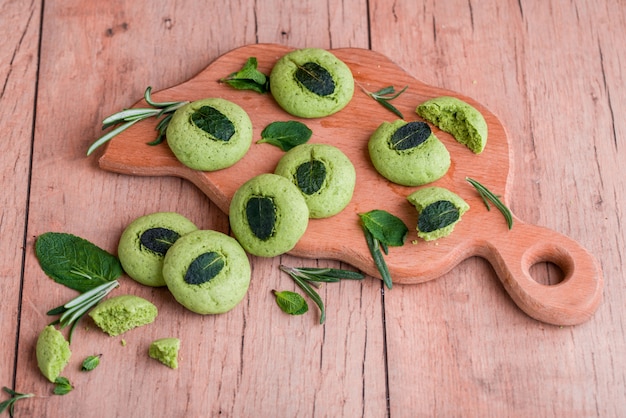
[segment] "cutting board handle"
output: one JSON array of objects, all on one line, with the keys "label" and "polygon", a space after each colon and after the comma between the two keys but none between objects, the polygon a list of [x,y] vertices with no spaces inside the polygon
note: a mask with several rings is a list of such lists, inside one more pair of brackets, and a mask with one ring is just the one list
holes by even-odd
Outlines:
[{"label": "cutting board handle", "polygon": [[[485,253],[481,254],[490,261],[508,293],[519,307],[530,316],[544,322],[557,325],[575,325],[587,321],[595,311],[601,300],[603,280],[601,269],[596,259],[577,242],[553,230],[524,223],[516,219],[514,226],[507,234],[503,234],[482,246]],[[531,267],[542,262],[554,263],[563,273],[563,278],[558,284],[550,285],[540,283],[533,278],[530,272]]]}]

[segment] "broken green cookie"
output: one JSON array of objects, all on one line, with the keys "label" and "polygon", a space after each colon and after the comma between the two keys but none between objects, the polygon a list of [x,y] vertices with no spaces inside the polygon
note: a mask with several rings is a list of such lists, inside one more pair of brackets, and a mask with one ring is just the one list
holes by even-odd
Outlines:
[{"label": "broken green cookie", "polygon": [[417,226],[418,236],[427,241],[438,239],[450,235],[463,214],[469,210],[469,206],[461,197],[445,188],[439,187],[428,187],[417,190],[407,197],[408,201],[415,206],[418,213],[418,219]]},{"label": "broken green cookie", "polygon": [[57,378],[68,363],[71,355],[68,341],[66,341],[62,333],[51,325],[47,325],[38,336],[36,347],[36,356],[38,366],[41,372],[49,381],[54,383]]},{"label": "broken green cookie", "polygon": [[177,338],[162,338],[152,342],[149,348],[149,357],[150,357],[159,361],[163,364],[173,369],[178,369],[178,354],[180,347],[180,340]]},{"label": "broken green cookie", "polygon": [[482,114],[475,108],[466,102],[455,97],[447,96],[441,96],[429,100],[419,105],[416,110],[416,113],[442,130],[451,134],[460,143],[465,145],[473,152],[477,154],[482,152],[486,146],[488,134],[488,129],[487,124]]},{"label": "broken green cookie", "polygon": [[134,328],[152,323],[155,319],[158,313],[157,307],[147,300],[137,296],[131,295],[122,295],[107,299],[99,304],[88,313],[98,327],[111,336],[116,336],[121,334]]}]

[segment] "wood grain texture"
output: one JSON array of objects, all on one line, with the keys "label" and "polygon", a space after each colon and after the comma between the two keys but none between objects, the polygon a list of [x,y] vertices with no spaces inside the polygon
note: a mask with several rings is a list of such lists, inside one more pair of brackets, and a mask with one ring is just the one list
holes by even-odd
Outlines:
[{"label": "wood grain texture", "polygon": [[21,271],[23,263],[29,182],[29,167],[33,133],[34,105],[38,58],[37,45],[39,33],[40,13],[40,4],[36,3],[26,6],[8,2],[0,2],[0,15],[11,22],[12,31],[3,34],[0,40],[0,127],[3,133],[1,149],[0,180],[0,276],[0,295],[4,296],[0,308],[0,335],[2,335],[2,356],[0,356],[0,385],[12,387],[14,383],[14,367],[16,359],[17,336],[22,278]]},{"label": "wood grain texture", "polygon": [[[237,0],[225,3],[69,0],[23,3],[0,1],[6,36],[0,40],[4,81],[0,121],[5,137],[0,155],[3,195],[1,260],[2,276],[2,383],[39,395],[16,404],[16,416],[152,416],[360,416],[371,417],[472,416],[608,417],[623,415],[626,360],[626,288],[623,284],[625,183],[621,170],[625,157],[625,46],[626,11],[619,2],[454,0],[301,2]],[[108,338],[85,320],[76,335],[71,365],[64,372],[77,387],[65,397],[51,396],[51,385],[38,373],[33,352],[36,335],[50,319],[44,312],[75,295],[44,277],[33,255],[34,236],[50,230],[76,233],[114,253],[121,230],[135,217],[155,210],[176,210],[204,227],[228,232],[228,218],[195,184],[179,178],[118,175],[98,168],[97,158],[84,158],[85,149],[100,133],[101,118],[136,101],[149,83],[157,92],[187,81],[229,50],[254,43],[273,43],[291,47],[362,48],[380,52],[419,81],[471,97],[493,112],[506,128],[511,152],[507,199],[515,215],[528,224],[546,227],[578,242],[598,259],[605,279],[604,299],[591,319],[578,326],[550,326],[524,315],[511,299],[490,262],[471,256],[439,278],[414,285],[397,284],[388,292],[374,279],[322,287],[328,318],[322,327],[314,311],[302,317],[283,316],[270,297],[271,288],[296,289],[278,270],[278,264],[348,267],[340,262],[287,255],[274,259],[251,258],[254,280],[247,298],[231,314],[204,318],[182,310],[164,289],[147,289],[125,278],[117,292],[138,294],[156,303],[160,311],[156,324],[125,334],[126,346],[117,338]],[[174,335],[182,337],[181,369],[172,371],[147,358],[145,351],[151,339]],[[564,275],[548,263],[537,263],[530,273],[540,283],[561,283]],[[84,356],[103,352],[102,366],[87,375],[77,369]],[[27,169],[28,138],[33,138],[31,168]],[[23,280],[23,289],[4,278]]]},{"label": "wood grain texture", "polygon": [[[292,49],[274,43],[241,47],[222,55],[191,80],[152,95],[156,101],[192,101],[210,97],[220,97],[238,104],[249,114],[253,125],[253,143],[261,138],[261,131],[273,121],[294,119],[306,124],[314,133],[309,143],[324,143],[338,147],[349,157],[356,169],[357,181],[352,201],[340,214],[329,218],[311,220],[305,233],[290,254],[302,257],[335,259],[348,263],[371,275],[381,277],[365,243],[358,215],[374,209],[383,209],[401,218],[412,229],[405,246],[391,249],[385,259],[395,283],[419,283],[437,278],[471,256],[479,255],[490,261],[508,292],[519,307],[534,318],[557,325],[574,325],[588,320],[599,304],[602,293],[602,272],[595,258],[576,242],[553,231],[526,224],[516,218],[514,231],[507,231],[502,218],[488,211],[478,194],[466,180],[468,176],[479,180],[506,202],[510,152],[505,129],[494,114],[472,99],[451,91],[425,85],[409,75],[383,55],[368,50],[352,48],[331,50],[335,55],[349,66],[355,78],[356,94],[343,110],[329,117],[313,119],[294,118],[282,110],[270,96],[235,90],[217,80],[238,70],[249,57],[257,57],[260,71],[268,75],[276,61]],[[378,174],[372,165],[367,149],[369,137],[383,121],[392,121],[398,118],[369,97],[364,91],[374,91],[393,84],[410,88],[393,102],[408,121],[421,120],[414,112],[418,104],[437,96],[456,96],[477,108],[486,119],[489,135],[486,150],[477,156],[450,135],[433,127],[435,135],[442,140],[451,153],[452,165],[445,177],[427,185],[447,188],[458,193],[471,207],[449,237],[432,242],[421,240],[416,236],[417,212],[405,198],[416,189],[391,183]],[[146,144],[154,139],[157,120],[135,125],[114,138],[99,161],[100,167],[120,173],[143,176],[171,175],[184,178],[194,183],[227,215],[233,194],[241,185],[256,175],[273,172],[283,153],[277,147],[255,143],[241,160],[229,168],[212,172],[202,172],[184,167],[166,146],[155,147]],[[549,261],[562,269],[565,278],[556,286],[546,286],[535,281],[530,274],[530,268],[537,263]],[[132,107],[147,107],[144,100]]]}]

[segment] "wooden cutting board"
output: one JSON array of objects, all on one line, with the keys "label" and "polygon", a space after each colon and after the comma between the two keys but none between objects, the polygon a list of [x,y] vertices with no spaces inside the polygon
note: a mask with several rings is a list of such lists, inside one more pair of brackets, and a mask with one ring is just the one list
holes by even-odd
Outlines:
[{"label": "wooden cutting board", "polygon": [[[411,231],[404,247],[392,247],[386,258],[394,283],[419,283],[434,279],[449,271],[462,261],[473,256],[483,257],[489,261],[515,303],[532,318],[558,325],[571,325],[587,321],[600,303],[603,281],[598,261],[575,241],[557,232],[515,219],[513,228],[509,230],[502,215],[494,207],[490,212],[466,177],[475,178],[508,203],[507,184],[512,161],[505,129],[494,114],[471,98],[422,83],[408,74],[384,56],[369,50],[350,48],[332,50],[352,70],[356,83],[354,97],[345,109],[332,116],[318,119],[301,119],[290,116],[277,105],[270,94],[236,90],[217,81],[240,68],[249,57],[257,57],[260,71],[268,74],[276,61],[291,49],[281,45],[259,44],[236,49],[220,57],[195,77],[177,86],[153,93],[154,101],[191,101],[209,97],[221,97],[236,103],[248,112],[254,126],[253,144],[245,157],[232,167],[214,172],[202,172],[189,169],[178,162],[165,143],[158,146],[147,145],[155,136],[156,120],[148,120],[135,125],[112,140],[99,160],[100,168],[114,172],[142,176],[176,176],[189,180],[198,187],[224,212],[228,213],[229,203],[237,188],[253,176],[273,171],[284,151],[268,144],[256,144],[264,127],[273,121],[300,120],[314,131],[310,143],[327,143],[340,148],[353,162],[358,175],[353,200],[343,212],[331,218],[311,220],[304,236],[290,253],[299,257],[333,259],[348,263],[370,275],[380,277],[368,250],[357,214],[374,209],[384,209],[404,220]],[[375,91],[393,84],[398,90],[408,84],[408,90],[392,102],[408,121],[421,120],[414,111],[417,105],[428,99],[443,95],[457,96],[475,106],[485,117],[490,132],[485,152],[475,155],[448,134],[433,127],[433,131],[450,151],[452,163],[446,176],[432,184],[450,189],[466,200],[471,207],[450,236],[428,243],[416,236],[417,211],[405,198],[417,188],[400,186],[387,181],[375,171],[368,156],[367,143],[372,132],[384,121],[392,121],[398,118],[361,90]],[[541,262],[552,262],[562,270],[564,279],[555,285],[539,284],[529,273],[530,267]],[[132,107],[146,107],[142,99]]]}]

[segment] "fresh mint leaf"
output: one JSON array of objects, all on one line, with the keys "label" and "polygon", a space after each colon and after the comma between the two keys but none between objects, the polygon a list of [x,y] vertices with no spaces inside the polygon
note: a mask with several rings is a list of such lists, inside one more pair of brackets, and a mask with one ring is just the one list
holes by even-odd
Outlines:
[{"label": "fresh mint leaf", "polygon": [[335,90],[335,83],[330,73],[327,69],[316,63],[312,62],[308,62],[302,65],[298,65],[295,73],[295,77],[306,89],[319,96],[323,97],[333,94]]},{"label": "fresh mint leaf", "polygon": [[100,354],[101,355],[96,355],[88,356],[83,362],[81,368],[82,371],[91,371],[95,369],[100,363],[100,359],[102,355]]},{"label": "fresh mint leaf", "polygon": [[74,388],[68,379],[60,376],[55,379],[53,393],[56,395],[65,395],[72,391]]},{"label": "fresh mint leaf", "polygon": [[403,246],[409,230],[405,223],[399,218],[383,210],[376,209],[365,213],[358,214],[365,228],[382,244],[392,246]]},{"label": "fresh mint leaf", "polygon": [[234,72],[219,80],[219,81],[239,90],[252,90],[258,93],[263,94],[269,91],[269,77],[257,70],[258,62],[256,57],[250,57],[239,71]]},{"label": "fresh mint leaf", "polygon": [[272,290],[273,293],[276,299],[277,304],[281,309],[284,312],[291,315],[302,315],[308,311],[308,305],[305,299],[299,294],[294,292],[288,291],[280,291]]},{"label": "fresh mint leaf", "polygon": [[261,133],[261,139],[256,143],[268,143],[278,147],[284,151],[288,151],[298,145],[306,143],[312,135],[312,131],[303,123],[296,121],[279,121],[268,124]]},{"label": "fresh mint leaf", "polygon": [[117,279],[122,273],[122,266],[116,257],[86,240],[70,234],[65,233],[47,232],[38,237],[35,246],[35,250],[37,258],[43,271],[56,282],[82,293]]}]

